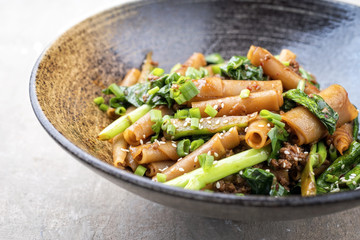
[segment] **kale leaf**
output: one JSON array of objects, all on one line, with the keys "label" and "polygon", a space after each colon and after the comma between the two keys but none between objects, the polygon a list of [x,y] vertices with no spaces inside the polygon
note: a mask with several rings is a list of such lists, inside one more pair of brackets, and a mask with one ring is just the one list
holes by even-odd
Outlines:
[{"label": "kale leaf", "polygon": [[220,67],[221,71],[221,75],[224,76],[229,77],[236,80],[266,80],[266,78],[263,74],[263,70],[261,66],[257,67],[251,64],[250,60],[247,58],[243,56],[233,56],[226,65]]}]

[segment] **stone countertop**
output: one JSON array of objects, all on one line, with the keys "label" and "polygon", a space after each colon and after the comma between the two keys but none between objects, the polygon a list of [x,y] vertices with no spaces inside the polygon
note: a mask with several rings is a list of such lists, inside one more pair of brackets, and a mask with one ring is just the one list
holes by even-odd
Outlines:
[{"label": "stone countertop", "polygon": [[[359,239],[360,231],[360,208],[326,216],[294,221],[245,224],[229,220],[221,220],[202,217],[179,211],[145,200],[118,187],[93,172],[76,161],[50,138],[40,125],[32,111],[28,94],[28,83],[32,67],[43,48],[68,28],[89,16],[107,8],[126,2],[113,0],[97,1],[77,1],[65,0],[60,2],[40,0],[26,1],[17,0],[13,1],[0,1],[0,100],[2,109],[1,114],[0,135],[2,140],[0,147],[0,239],[215,239]],[[345,2],[357,3],[357,0],[346,0]]]}]

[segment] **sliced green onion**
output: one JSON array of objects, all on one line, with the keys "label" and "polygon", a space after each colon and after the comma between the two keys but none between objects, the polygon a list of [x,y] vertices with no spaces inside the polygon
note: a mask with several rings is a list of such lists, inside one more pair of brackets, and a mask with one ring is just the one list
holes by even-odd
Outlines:
[{"label": "sliced green onion", "polygon": [[205,109],[204,112],[206,113],[211,117],[215,117],[217,115],[218,111],[214,109],[211,105],[208,104]]},{"label": "sliced green onion", "polygon": [[188,81],[184,83],[179,89],[182,94],[186,100],[187,101],[191,100],[194,97],[200,92],[198,88],[196,86],[192,81]]},{"label": "sliced green onion", "polygon": [[180,96],[174,98],[175,101],[180,105],[186,102],[187,101],[183,94],[178,95]]},{"label": "sliced green onion", "polygon": [[166,175],[162,173],[157,173],[156,177],[158,182],[163,182],[161,183],[166,182]]},{"label": "sliced green onion", "polygon": [[174,125],[173,124],[169,124],[167,127],[166,131],[167,133],[168,134],[172,136],[175,135],[176,131],[176,129]]},{"label": "sliced green onion", "polygon": [[290,62],[288,61],[282,61],[282,64],[285,66],[289,66],[290,64]]},{"label": "sliced green onion", "polygon": [[250,94],[250,90],[248,89],[243,89],[242,91],[241,89],[240,98],[248,98]]},{"label": "sliced green onion", "polygon": [[282,128],[285,126],[285,123],[281,122],[281,115],[274,113],[271,112],[267,110],[263,109],[264,110],[261,110],[259,114],[260,116],[261,117],[266,119],[276,125]]},{"label": "sliced green onion", "polygon": [[190,145],[191,143],[189,139],[184,139],[179,142],[178,141],[177,148],[177,153],[180,157],[184,157],[189,154],[190,150]]},{"label": "sliced green onion", "polygon": [[100,105],[104,103],[104,98],[100,96],[101,97],[98,97],[93,100],[95,104]]},{"label": "sliced green onion", "polygon": [[123,92],[119,87],[119,86],[114,83],[112,84],[107,88],[115,95],[115,96],[119,98],[123,98],[124,97],[124,93]]},{"label": "sliced green onion", "polygon": [[193,151],[194,151],[202,145],[204,144],[204,140],[202,139],[199,139],[192,141],[190,146],[190,150]]},{"label": "sliced green onion", "polygon": [[149,92],[146,92],[150,95],[152,95],[158,92],[160,89],[158,86],[155,87],[147,91]]},{"label": "sliced green onion", "polygon": [[164,74],[164,69],[159,68],[155,68],[155,70],[154,68],[150,74],[155,76],[159,76],[159,77]]},{"label": "sliced green onion", "polygon": [[161,111],[156,109],[152,109],[150,112],[150,117],[152,122],[155,122],[162,121],[162,113]]},{"label": "sliced green onion", "polygon": [[126,112],[126,108],[122,106],[119,107],[115,109],[115,114],[120,115],[124,115]]},{"label": "sliced green onion", "polygon": [[205,58],[206,62],[210,64],[219,64],[224,62],[224,60],[220,54],[218,53],[212,53],[214,54],[207,55]]},{"label": "sliced green onion", "polygon": [[298,89],[302,91],[304,91],[305,87],[305,80],[303,79],[301,80],[300,80],[297,86],[297,90]]},{"label": "sliced green onion", "polygon": [[183,110],[179,110],[175,113],[174,118],[183,119],[187,118],[188,116],[189,118],[189,111],[185,109],[181,109]]},{"label": "sliced green onion", "polygon": [[191,128],[194,129],[198,129],[199,127],[199,118],[191,118]]},{"label": "sliced green onion", "polygon": [[140,176],[144,176],[145,172],[146,172],[147,168],[143,167],[145,166],[139,165],[136,169],[134,173],[136,175]]},{"label": "sliced green onion", "polygon": [[115,108],[121,107],[122,106],[121,102],[121,98],[117,97],[114,97],[110,99],[109,102],[110,107]]},{"label": "sliced green onion", "polygon": [[337,176],[329,174],[327,174],[325,180],[327,182],[333,183],[339,180],[339,178]]},{"label": "sliced green onion", "polygon": [[214,161],[214,157],[210,155],[206,154],[202,154],[198,156],[198,159],[201,167],[205,170],[207,170],[212,167]]},{"label": "sliced green onion", "polygon": [[105,112],[109,109],[109,106],[106,104],[100,104],[99,109]]},{"label": "sliced green onion", "polygon": [[178,63],[176,64],[171,68],[170,73],[172,73],[176,71],[182,67],[182,64]]},{"label": "sliced green onion", "polygon": [[171,122],[170,119],[172,118],[168,115],[165,115],[162,119],[162,124],[161,129],[164,131],[166,131],[168,126]]},{"label": "sliced green onion", "polygon": [[172,89],[171,87],[170,92],[170,98],[174,99],[180,95],[180,91],[177,89]]},{"label": "sliced green onion", "polygon": [[211,65],[212,71],[214,75],[216,74],[220,74],[221,72],[221,68],[220,67],[224,64],[219,64],[215,65]]},{"label": "sliced green onion", "polygon": [[189,108],[189,113],[191,118],[199,118],[200,120],[201,116],[200,109],[198,108],[191,108],[190,110]]}]

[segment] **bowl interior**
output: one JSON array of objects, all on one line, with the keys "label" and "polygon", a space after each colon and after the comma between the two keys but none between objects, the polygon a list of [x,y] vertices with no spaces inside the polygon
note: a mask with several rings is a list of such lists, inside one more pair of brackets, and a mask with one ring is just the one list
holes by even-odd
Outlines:
[{"label": "bowl interior", "polygon": [[112,164],[110,145],[106,142],[98,141],[95,136],[110,122],[93,103],[93,98],[100,95],[102,89],[114,82],[119,83],[127,70],[133,67],[140,67],[146,53],[153,50],[153,59],[160,62],[160,66],[168,70],[175,64],[183,61],[194,52],[210,53],[219,52],[226,58],[236,55],[245,55],[251,44],[261,46],[276,54],[283,48],[288,48],[297,54],[301,65],[315,75],[323,88],[333,83],[340,83],[348,90],[351,101],[360,107],[360,97],[357,93],[359,69],[356,65],[360,59],[360,9],[354,6],[325,1],[281,1],[277,0],[237,1],[190,1],[150,1],[138,2],[114,8],[89,18],[69,30],[54,42],[43,54],[34,68],[35,88],[35,96],[42,111],[52,126],[74,145],[89,154],[107,163]]}]

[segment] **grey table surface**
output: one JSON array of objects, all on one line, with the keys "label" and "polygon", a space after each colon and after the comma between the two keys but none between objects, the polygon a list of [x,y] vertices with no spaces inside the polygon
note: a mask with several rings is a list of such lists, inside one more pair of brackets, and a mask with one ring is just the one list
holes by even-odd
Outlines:
[{"label": "grey table surface", "polygon": [[[211,219],[182,212],[147,201],[116,186],[86,168],[57,145],[41,127],[31,109],[28,93],[28,82],[32,67],[43,48],[68,28],[87,17],[104,9],[126,2],[113,0],[97,1],[74,1],[70,0],[58,1],[35,0],[31,1],[10,1],[0,0],[0,100],[1,104],[0,121],[0,239],[243,239],[360,239],[360,208],[317,218],[283,222],[253,223],[249,224],[226,220]],[[358,0],[346,0],[346,2],[359,4]]]}]

